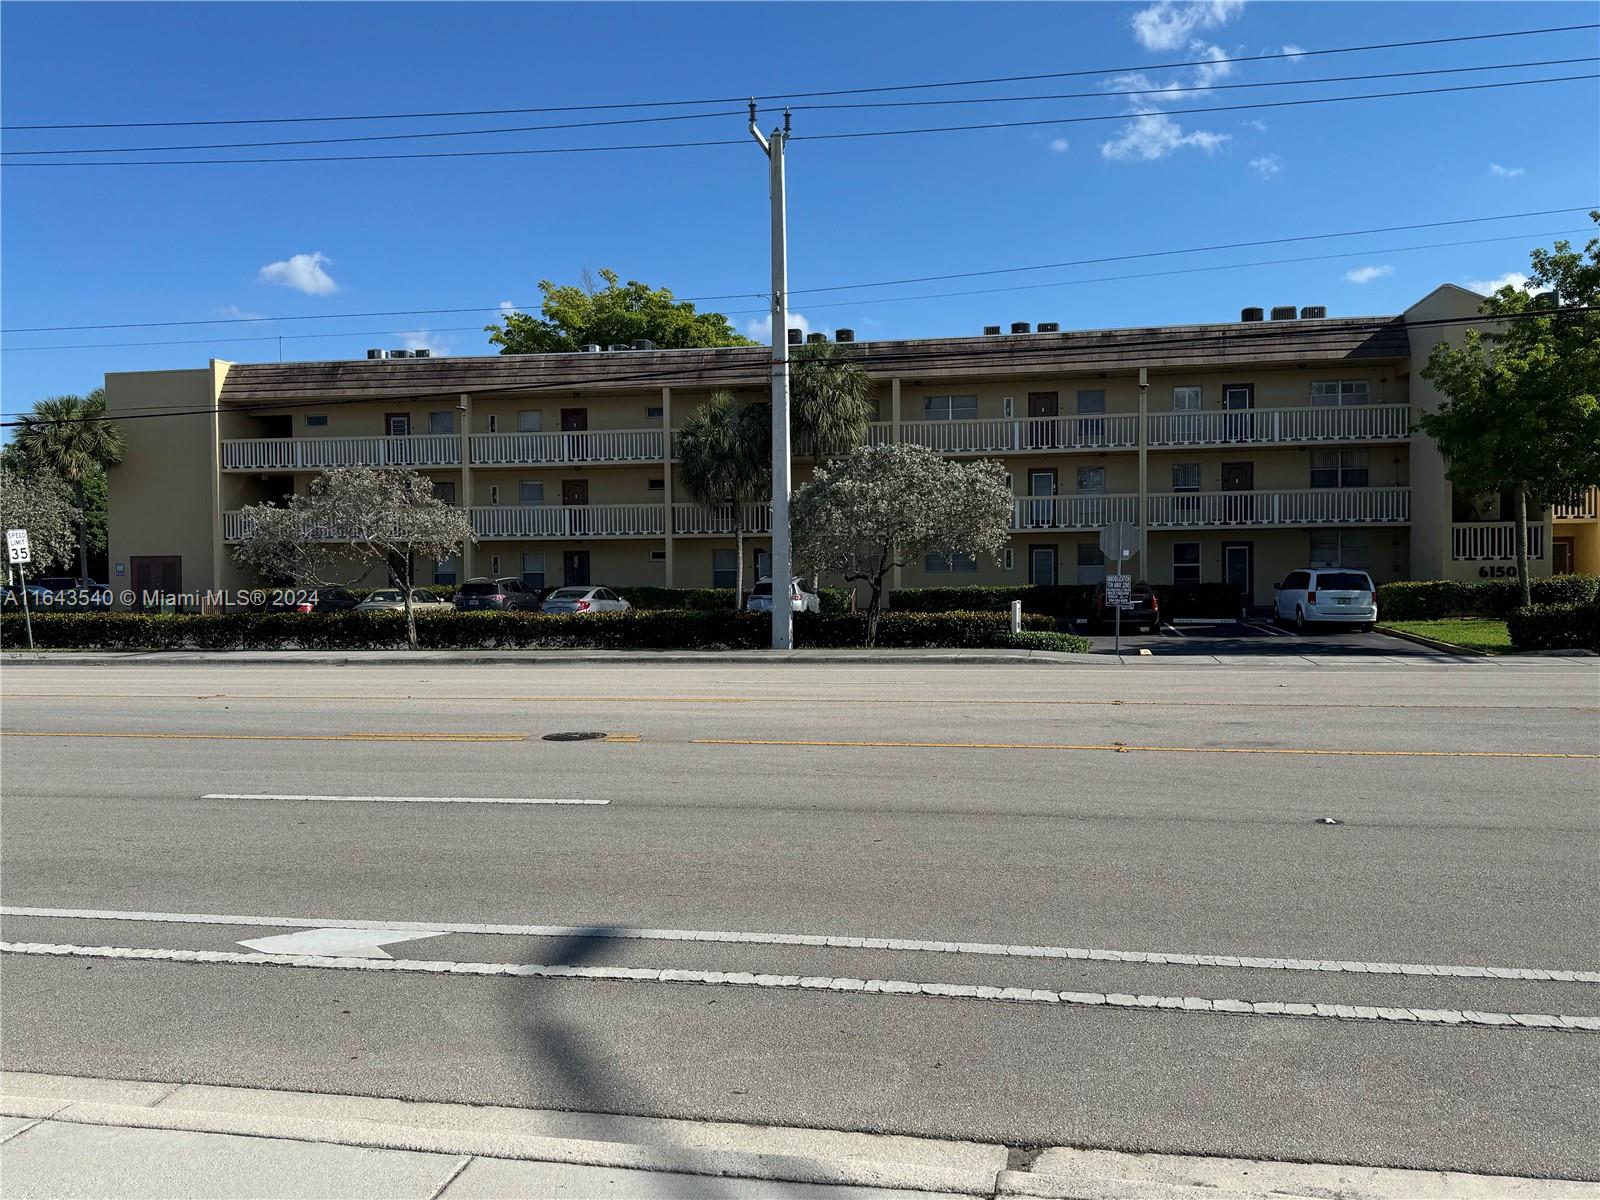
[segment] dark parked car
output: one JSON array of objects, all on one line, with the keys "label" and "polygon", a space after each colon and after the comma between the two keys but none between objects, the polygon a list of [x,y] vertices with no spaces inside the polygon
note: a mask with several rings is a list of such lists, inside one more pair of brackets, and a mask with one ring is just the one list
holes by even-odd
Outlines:
[{"label": "dark parked car", "polygon": [[46,599],[45,608],[60,609],[110,608],[113,593],[108,584],[100,583],[89,578],[52,576],[40,578],[30,583],[30,603],[35,599]]},{"label": "dark parked car", "polygon": [[[1158,628],[1161,620],[1159,599],[1148,582],[1136,581],[1130,585],[1130,602],[1122,606],[1122,627],[1153,631]],[[1106,587],[1103,582],[1096,587],[1091,603],[1090,624],[1097,626],[1112,627],[1115,623],[1115,607],[1106,602]]]},{"label": "dark parked car", "polygon": [[514,577],[472,579],[462,584],[455,597],[454,603],[457,611],[492,610],[538,610],[542,593]]},{"label": "dark parked car", "polygon": [[340,587],[318,589],[316,594],[317,598],[312,610],[319,613],[348,611],[354,609],[361,600],[348,589]]}]

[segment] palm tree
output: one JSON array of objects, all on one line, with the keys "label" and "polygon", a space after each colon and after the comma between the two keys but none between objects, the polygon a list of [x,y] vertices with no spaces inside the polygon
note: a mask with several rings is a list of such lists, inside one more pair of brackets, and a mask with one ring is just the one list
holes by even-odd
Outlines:
[{"label": "palm tree", "polygon": [[126,447],[121,432],[107,420],[104,388],[96,388],[85,396],[65,395],[37,401],[31,413],[21,416],[15,440],[20,452],[34,465],[52,473],[72,486],[78,513],[78,572],[83,578],[88,576],[87,518],[84,510],[86,480],[121,461]]},{"label": "palm tree", "polygon": [[[735,609],[741,606],[744,593],[744,505],[771,492],[771,405],[756,403],[740,406],[730,392],[718,391],[687,419],[677,434],[680,479],[685,489],[699,502],[711,507],[731,503],[736,546]],[[774,597],[782,593],[774,582]]]},{"label": "palm tree", "polygon": [[825,455],[841,454],[865,442],[876,408],[872,381],[858,360],[832,342],[808,343],[791,353],[791,418],[797,453],[811,455],[814,465]]}]

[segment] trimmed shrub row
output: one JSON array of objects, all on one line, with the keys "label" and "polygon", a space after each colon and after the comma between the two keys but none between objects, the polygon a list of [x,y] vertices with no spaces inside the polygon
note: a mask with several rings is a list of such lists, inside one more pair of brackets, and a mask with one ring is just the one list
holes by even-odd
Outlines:
[{"label": "trimmed shrub row", "polygon": [[[1089,614],[1095,587],[1087,585],[966,586],[898,589],[891,594],[888,604],[897,612],[1008,611],[1012,601],[1020,599],[1025,613],[1038,613],[1069,621]],[[1237,586],[1224,583],[1183,585],[1154,585],[1165,617],[1238,617],[1243,603]]]},{"label": "trimmed shrub row", "polygon": [[[33,618],[34,643],[41,648],[122,650],[391,649],[405,646],[405,623],[398,613],[322,613],[244,612],[213,615],[112,612],[39,614]],[[770,618],[758,613],[635,610],[631,612],[559,615],[518,612],[430,612],[417,614],[418,642],[432,649],[542,648],[547,649],[757,649],[768,645]],[[884,614],[879,626],[879,646],[913,648],[986,648],[1007,647],[1088,649],[1083,639],[1069,639],[1071,644],[1016,643],[1012,638],[1052,634],[1054,619],[1034,614],[1024,616],[1024,635],[1011,635],[1007,615],[989,612]],[[796,644],[801,647],[846,648],[863,644],[866,626],[865,614],[796,614]],[[0,641],[9,649],[24,643],[21,615],[0,616]]]},{"label": "trimmed shrub row", "polygon": [[[1428,620],[1468,616],[1505,618],[1520,605],[1520,590],[1516,579],[1446,580],[1393,582],[1378,585],[1379,614],[1386,620]],[[1600,575],[1560,575],[1530,581],[1531,599],[1535,605],[1570,605],[1592,603],[1600,593]]]},{"label": "trimmed shrub row", "polygon": [[[734,593],[732,588],[673,588],[646,586],[634,586],[616,589],[637,609],[661,610],[730,611],[735,608]],[[819,597],[823,614],[851,612],[849,589],[825,587],[820,589]],[[746,584],[753,584],[756,580],[750,579]]]},{"label": "trimmed shrub row", "polygon": [[1586,649],[1600,652],[1600,602],[1593,601],[1585,604],[1538,604],[1513,610],[1507,617],[1507,629],[1512,644],[1522,650]]}]

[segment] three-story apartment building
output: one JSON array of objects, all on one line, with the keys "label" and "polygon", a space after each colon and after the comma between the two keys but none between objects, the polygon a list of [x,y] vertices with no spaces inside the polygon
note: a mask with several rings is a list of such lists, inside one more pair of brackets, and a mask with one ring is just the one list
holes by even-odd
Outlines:
[{"label": "three-story apartment building", "polygon": [[[1418,372],[1436,341],[1459,339],[1482,298],[1447,284],[1398,316],[1326,319],[1321,309],[1246,310],[1236,323],[1075,332],[1022,326],[977,337],[853,343],[878,392],[871,441],[920,443],[952,457],[1001,461],[1015,491],[1011,542],[998,563],[933,557],[900,570],[896,586],[966,583],[1090,583],[1104,576],[1097,530],[1115,520],[1139,526],[1141,554],[1131,569],[1156,583],[1235,581],[1254,604],[1270,602],[1273,584],[1297,565],[1361,566],[1378,579],[1504,576],[1515,559],[1510,511],[1453,492],[1439,455],[1414,421],[1440,399]],[[430,475],[441,499],[470,508],[478,541],[453,559],[418,565],[418,579],[450,583],[475,575],[518,575],[534,586],[589,582],[613,585],[732,586],[735,568],[734,511],[686,496],[677,475],[672,431],[718,388],[757,400],[768,396],[771,354],[767,347],[669,351],[626,347],[567,354],[375,359],[314,363],[209,365],[206,369],[107,375],[108,408],[123,422],[129,453],[110,476],[110,551],[117,588],[195,593],[254,584],[230,557],[252,504],[282,501],[327,467],[404,464]],[[1554,539],[1550,514],[1533,520],[1530,570],[1547,575],[1558,552],[1568,570],[1600,551],[1593,494],[1554,514],[1574,534]],[[765,573],[771,506],[745,506],[747,571]],[[802,457],[793,468],[797,487],[814,467]]]}]

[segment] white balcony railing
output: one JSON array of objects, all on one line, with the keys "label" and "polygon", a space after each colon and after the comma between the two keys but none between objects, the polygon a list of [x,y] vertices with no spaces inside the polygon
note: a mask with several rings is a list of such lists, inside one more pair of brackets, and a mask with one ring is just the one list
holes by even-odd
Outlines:
[{"label": "white balcony railing", "polygon": [[[1457,523],[1452,525],[1452,558],[1457,561],[1514,561],[1516,557],[1516,538],[1514,521],[1488,523]],[[1541,522],[1528,522],[1528,555],[1530,559],[1543,560],[1545,552],[1545,529]]]},{"label": "white balcony railing", "polygon": [[1301,526],[1340,524],[1400,524],[1409,522],[1409,488],[1382,488],[1316,489],[1289,491],[1184,492],[1149,495],[1148,515],[1150,528]]},{"label": "white balcony railing", "polygon": [[1071,495],[1067,496],[1018,498],[1014,504],[1011,528],[1016,531],[1037,530],[1096,529],[1118,522],[1138,523],[1138,497],[1131,495]]},{"label": "white balcony railing", "polygon": [[[222,513],[223,541],[231,543],[241,541],[249,531],[252,524],[247,513],[240,510],[229,510]],[[303,540],[314,542],[337,543],[351,540],[351,533],[347,530],[339,530],[329,526],[319,526],[307,530]]]},{"label": "white balcony railing", "polygon": [[449,433],[399,436],[231,439],[221,442],[223,470],[266,471],[319,471],[331,468],[360,466],[375,467],[393,466],[416,467],[458,466],[461,459],[461,437]]},{"label": "white balcony railing", "polygon": [[[673,504],[673,531],[675,535],[732,535],[735,530],[734,509],[732,505],[709,506],[689,503]],[[743,505],[743,527],[745,533],[770,533],[772,528],[771,502],[748,502]]]},{"label": "white balcony railing", "polygon": [[480,538],[491,539],[629,537],[664,536],[664,506],[657,504],[637,505],[560,505],[482,506],[471,509],[474,530]]},{"label": "white balcony railing", "polygon": [[1552,506],[1552,516],[1555,520],[1572,521],[1587,521],[1600,519],[1600,488],[1592,487],[1570,502]]},{"label": "white balcony railing", "polygon": [[[1044,418],[1012,418],[981,420],[907,421],[900,423],[898,441],[926,446],[942,453],[961,454],[1015,453],[1081,449],[1131,448],[1137,444],[1137,417],[1133,415],[1097,415]],[[868,440],[874,444],[894,441],[894,426],[880,422],[871,427]]]},{"label": "white balcony railing", "polygon": [[1350,405],[1346,406],[1309,406],[1273,409],[1193,411],[1149,414],[1148,444],[1152,447],[1400,440],[1410,436],[1410,408],[1406,405]]},{"label": "white balcony railing", "polygon": [[572,432],[475,434],[470,438],[472,465],[595,464],[661,462],[663,452],[663,430],[597,430]]}]

